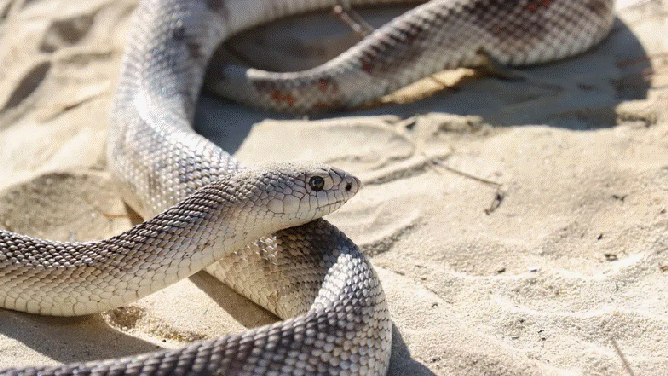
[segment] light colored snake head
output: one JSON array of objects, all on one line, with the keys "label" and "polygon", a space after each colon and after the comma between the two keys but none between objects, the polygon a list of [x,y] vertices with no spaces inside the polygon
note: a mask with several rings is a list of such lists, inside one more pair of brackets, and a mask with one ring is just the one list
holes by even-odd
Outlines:
[{"label": "light colored snake head", "polygon": [[257,188],[253,194],[258,196],[268,215],[277,217],[277,220],[288,226],[299,225],[328,214],[336,210],[357,193],[361,185],[360,181],[355,177],[339,169],[322,164],[313,164],[282,163],[262,166],[252,170],[258,183]]}]

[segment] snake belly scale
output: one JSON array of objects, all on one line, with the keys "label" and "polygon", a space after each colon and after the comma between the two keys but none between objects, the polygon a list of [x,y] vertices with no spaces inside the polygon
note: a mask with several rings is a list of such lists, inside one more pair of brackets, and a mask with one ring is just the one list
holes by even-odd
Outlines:
[{"label": "snake belly scale", "polygon": [[[285,320],[215,340],[192,343],[186,347],[121,358],[56,366],[27,367],[0,371],[1,375],[384,375],[388,368],[391,344],[391,321],[378,276],[354,243],[328,222],[317,218],[334,210],[357,191],[360,182],[343,171],[319,165],[277,165],[254,169],[244,168],[227,153],[193,131],[191,123],[207,63],[215,47],[235,32],[284,16],[336,5],[335,0],[140,0],[132,22],[110,117],[107,161],[126,201],[148,221],[116,237],[93,243],[57,243],[0,231],[0,304],[6,308],[49,315],[81,315],[125,304],[203,269]],[[231,93],[238,100],[273,109],[302,112],[361,104],[444,68],[478,65],[486,59],[509,65],[540,63],[580,53],[604,38],[612,26],[612,0],[433,0],[399,17],[329,63],[304,72],[274,73],[228,66],[214,73],[207,85],[220,93]],[[389,0],[353,0],[351,6],[393,1]]]}]

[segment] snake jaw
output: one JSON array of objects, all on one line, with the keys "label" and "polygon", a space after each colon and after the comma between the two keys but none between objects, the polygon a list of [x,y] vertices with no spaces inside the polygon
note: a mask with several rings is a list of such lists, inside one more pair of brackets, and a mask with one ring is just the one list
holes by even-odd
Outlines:
[{"label": "snake jaw", "polygon": [[271,200],[268,205],[270,211],[275,214],[282,214],[294,212],[298,212],[299,208],[299,198],[293,195],[287,195],[282,197],[276,198]]},{"label": "snake jaw", "polygon": [[283,201],[283,207],[288,211],[295,212],[299,210],[300,198],[293,195],[289,195],[291,196],[286,196],[284,200]]},{"label": "snake jaw", "polygon": [[282,214],[285,212],[284,209],[284,201],[280,199],[272,199],[269,203],[268,205],[269,211],[275,214]]}]

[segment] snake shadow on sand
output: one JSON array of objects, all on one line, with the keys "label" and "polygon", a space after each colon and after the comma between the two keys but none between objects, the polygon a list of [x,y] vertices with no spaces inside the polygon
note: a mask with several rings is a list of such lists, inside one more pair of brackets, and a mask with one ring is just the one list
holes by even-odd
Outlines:
[{"label": "snake shadow on sand", "polygon": [[[354,116],[374,116],[390,115],[407,118],[420,114],[444,113],[462,116],[480,116],[484,122],[496,127],[543,124],[553,127],[572,129],[588,129],[614,127],[618,121],[616,106],[625,101],[646,99],[650,86],[648,76],[651,72],[650,56],[634,33],[625,22],[617,18],[610,34],[602,43],[583,54],[547,64],[517,68],[496,67],[492,70],[485,68],[462,74],[454,73],[455,82],[442,83],[431,79],[431,88],[426,89],[434,94],[400,104],[390,102],[381,106],[312,116],[308,119],[330,118]],[[238,62],[242,55],[244,62],[254,67],[277,71],[287,71],[312,67],[329,60],[358,41],[359,37],[329,14],[277,20],[264,28],[253,29],[233,39],[220,48],[211,66],[212,72],[219,65],[229,61]],[[245,139],[253,125],[266,119],[294,119],[294,116],[257,110],[237,105],[204,92],[198,105],[195,125],[197,130],[223,148],[234,154]],[[383,24],[390,18],[404,11],[403,7],[391,7],[384,10],[362,15],[374,26]],[[328,30],[328,38],[321,37],[318,29]],[[218,124],[234,124],[234,126],[221,128]],[[304,51],[317,51],[309,55]]]}]

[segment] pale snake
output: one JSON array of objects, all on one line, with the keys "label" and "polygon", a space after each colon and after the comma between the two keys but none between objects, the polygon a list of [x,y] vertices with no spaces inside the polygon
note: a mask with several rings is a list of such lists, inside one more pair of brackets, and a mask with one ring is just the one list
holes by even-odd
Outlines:
[{"label": "pale snake", "polygon": [[[119,182],[125,198],[145,219],[166,212],[121,236],[90,245],[45,242],[6,232],[0,233],[0,291],[5,295],[0,301],[6,308],[52,315],[80,315],[119,306],[187,276],[213,262],[212,253],[224,256],[206,270],[286,321],[211,341],[194,343],[183,348],[124,358],[53,367],[6,370],[0,374],[70,375],[75,374],[169,374],[284,375],[315,374],[384,375],[388,367],[391,343],[391,324],[380,282],[370,265],[350,240],[323,219],[280,231],[238,251],[232,250],[248,239],[225,233],[219,242],[195,241],[209,237],[183,230],[186,223],[197,222],[197,229],[208,235],[216,230],[201,225],[216,210],[211,198],[223,182],[250,181],[251,170],[240,170],[240,165],[225,152],[191,130],[191,120],[207,62],[216,46],[235,32],[279,17],[334,5],[334,1],[172,0],[143,0],[135,13],[112,110],[107,164]],[[605,37],[612,25],[612,0],[447,0],[430,2],[392,21],[343,55],[322,66],[300,73],[273,73],[235,68],[219,71],[210,86],[223,94],[234,90],[233,98],[259,106],[297,112],[359,105],[444,68],[479,65],[487,60],[510,65],[541,63],[582,52]],[[156,265],[153,250],[185,249],[181,244],[189,244],[182,260]],[[244,221],[246,237],[277,230],[266,222]],[[109,258],[121,249],[142,250],[131,257]],[[155,237],[163,231],[184,235],[185,239]],[[343,173],[328,169],[331,184]],[[266,183],[264,193],[277,192],[279,188]],[[138,278],[148,270],[154,279]],[[359,0],[354,5],[378,2]],[[345,175],[349,185],[357,181]]]}]

